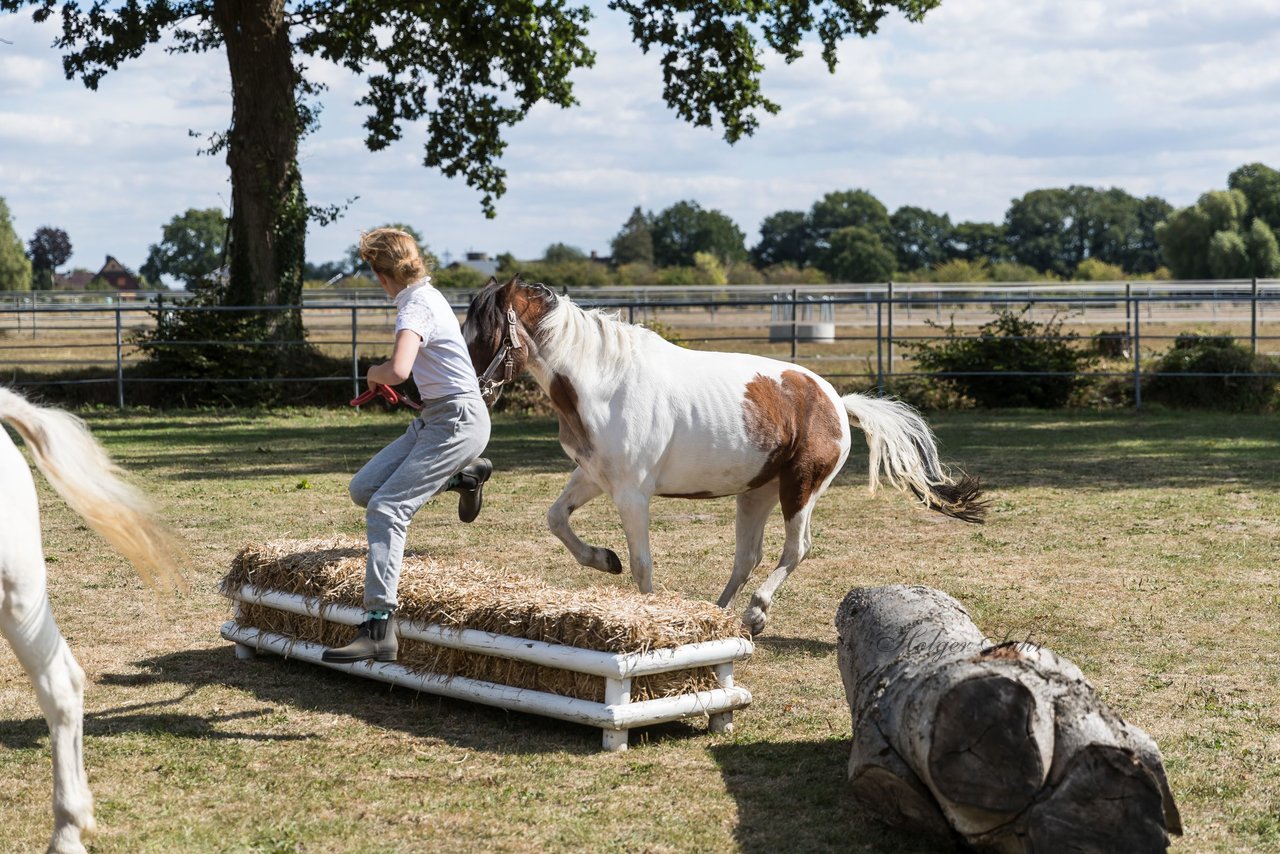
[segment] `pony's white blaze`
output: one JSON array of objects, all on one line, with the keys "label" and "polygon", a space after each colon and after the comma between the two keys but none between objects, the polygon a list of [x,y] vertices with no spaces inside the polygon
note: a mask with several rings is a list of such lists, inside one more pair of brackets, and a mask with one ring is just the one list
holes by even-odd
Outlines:
[{"label": "pony's white blaze", "polygon": [[627,537],[632,575],[643,592],[652,590],[652,564],[649,548],[649,504],[653,495],[696,498],[738,496],[737,549],[732,575],[718,602],[728,605],[761,559],[764,524],[772,508],[781,503],[787,538],[778,567],[754,594],[744,619],[755,632],[763,629],[774,591],[802,559],[810,546],[809,520],[815,503],[845,463],[851,446],[849,418],[856,418],[871,445],[873,488],[881,469],[893,485],[915,492],[928,506],[976,522],[982,513],[975,481],[952,482],[937,462],[936,445],[924,419],[901,403],[858,395],[840,396],[828,382],[802,367],[754,355],[690,350],[673,345],[652,332],[598,311],[586,311],[544,288],[513,281],[501,286],[494,281],[477,295],[466,323],[474,365],[479,371],[489,362],[506,310],[514,311],[529,342],[526,367],[550,398],[560,420],[560,442],[578,468],[548,514],[548,525],[582,564],[612,572],[622,572],[616,553],[581,541],[568,524],[573,511],[605,491],[618,509]]},{"label": "pony's white blaze", "polygon": [[[81,836],[94,830],[92,800],[83,765],[82,734],[84,675],[58,629],[48,602],[35,487],[27,463],[6,432],[0,429],[0,629],[34,686],[50,730],[54,777],[53,809],[55,825],[48,850],[55,852],[84,852]],[[66,502],[133,562],[147,580],[176,582],[164,532],[153,519],[141,495],[117,478],[117,471],[79,420],[65,413],[40,408],[0,387],[0,419],[11,423],[26,441],[38,466]]]}]

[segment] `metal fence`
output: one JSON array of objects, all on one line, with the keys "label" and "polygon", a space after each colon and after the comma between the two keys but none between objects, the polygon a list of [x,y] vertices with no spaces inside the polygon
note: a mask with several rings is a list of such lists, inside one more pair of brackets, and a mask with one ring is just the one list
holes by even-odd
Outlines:
[{"label": "metal fence", "polygon": [[[913,355],[918,345],[953,334],[975,334],[1001,311],[1026,309],[1034,321],[1061,320],[1061,332],[1087,344],[1110,343],[1109,354],[1090,375],[1131,381],[1135,405],[1141,406],[1143,366],[1169,349],[1180,333],[1229,335],[1258,353],[1275,356],[1280,349],[1280,279],[1189,282],[1037,283],[887,283],[871,285],[594,288],[568,294],[581,306],[616,311],[623,320],[645,324],[691,348],[755,352],[807,366],[835,381],[861,381],[882,389],[900,377],[922,376]],[[133,368],[143,360],[136,336],[154,332],[159,312],[239,311],[235,309],[183,306],[181,296],[170,293],[86,294],[0,292],[0,373],[8,385],[112,385],[117,406],[127,406],[130,388],[145,383],[190,383],[191,377],[140,376]],[[362,384],[360,360],[386,356],[393,338],[394,308],[379,290],[307,292],[301,307],[255,307],[252,311],[301,311],[308,345],[350,366],[339,375],[304,377],[232,377],[200,382],[343,383],[358,392]],[[469,293],[445,292],[460,317],[465,314]],[[300,342],[262,341],[249,346],[278,347]],[[178,348],[207,342],[167,342]]]}]

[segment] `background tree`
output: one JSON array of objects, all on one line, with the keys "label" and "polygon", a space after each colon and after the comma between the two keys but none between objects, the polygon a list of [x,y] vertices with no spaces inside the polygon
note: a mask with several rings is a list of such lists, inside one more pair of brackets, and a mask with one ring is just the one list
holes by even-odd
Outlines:
[{"label": "background tree", "polygon": [[881,282],[889,280],[893,276],[896,260],[893,252],[884,245],[879,236],[871,228],[864,226],[850,226],[836,230],[827,237],[827,245],[819,257],[818,265],[834,282],[849,283]]},{"label": "background tree", "polygon": [[1247,198],[1240,189],[1202,193],[1195,205],[1175,211],[1156,228],[1156,236],[1172,274],[1179,279],[1270,277],[1280,274],[1280,250],[1273,249],[1277,238],[1261,216],[1249,222]]},{"label": "background tree", "polygon": [[1155,235],[1156,227],[1171,214],[1174,209],[1172,205],[1162,198],[1149,196],[1138,202],[1136,212],[1137,226],[1136,233],[1115,262],[1128,272],[1135,274],[1147,274],[1156,272],[1163,262],[1160,247]]},{"label": "background tree", "polygon": [[[56,40],[67,75],[94,89],[104,74],[163,40],[170,52],[186,53],[225,48],[231,78],[232,120],[227,132],[211,137],[210,152],[225,152],[233,184],[229,276],[223,299],[229,305],[294,305],[300,296],[308,215],[337,215],[308,206],[297,161],[298,139],[316,124],[317,110],[308,102],[324,88],[305,79],[301,68],[308,57],[331,61],[362,77],[369,88],[359,104],[368,108],[366,146],[377,151],[400,139],[407,122],[426,128],[425,163],[480,190],[487,214],[505,189],[505,171],[496,164],[505,147],[504,130],[522,120],[536,103],[575,104],[570,74],[595,60],[584,40],[589,7],[521,0],[492,4],[428,4],[401,2],[346,3],[339,0],[180,0],[140,0],[118,5],[96,2],[84,9],[77,0],[0,0],[0,12],[32,8],[35,21],[61,16],[62,36]],[[941,0],[875,0],[853,4],[790,0],[727,4],[702,0],[611,0],[609,7],[629,16],[633,39],[645,50],[660,53],[666,103],[688,122],[705,127],[718,122],[730,143],[755,131],[759,114],[779,111],[761,92],[762,56],[767,48],[789,64],[802,56],[801,45],[810,32],[818,37],[828,69],[835,70],[838,44],[849,35],[869,36],[893,9],[917,22]],[[297,312],[276,321],[279,333],[296,339],[302,320]]]},{"label": "background tree", "polygon": [[1174,212],[1156,227],[1156,235],[1162,254],[1175,278],[1182,279],[1204,279],[1210,276],[1208,265],[1208,245],[1213,232],[1208,214],[1196,204]]},{"label": "background tree", "polygon": [[811,264],[814,240],[811,230],[808,216],[803,211],[780,211],[765,217],[760,226],[761,241],[751,249],[751,260],[758,267],[764,268],[779,265],[790,265],[796,269]]},{"label": "background tree", "polygon": [[868,230],[887,246],[891,244],[892,230],[887,209],[874,195],[861,189],[830,192],[814,203],[809,213],[809,226],[820,249],[824,248],[832,234],[837,230],[853,226],[861,227]]},{"label": "background tree", "polygon": [[1012,202],[1005,219],[1006,237],[1015,261],[1068,278],[1083,260],[1091,258],[1136,273],[1151,273],[1160,264],[1154,226],[1172,210],[1166,201],[1155,197],[1140,199],[1119,188],[1102,190],[1084,186],[1035,190]]},{"label": "background tree", "polygon": [[939,214],[916,206],[902,206],[889,217],[893,249],[899,271],[910,271],[928,268],[947,260],[947,248],[952,239],[953,227],[948,214]]},{"label": "background tree", "polygon": [[1273,231],[1261,217],[1256,217],[1251,225],[1246,236],[1246,243],[1251,264],[1251,274],[1258,277],[1269,278],[1280,276],[1280,245]]},{"label": "background tree", "polygon": [[1216,232],[1210,238],[1207,255],[1207,263],[1211,276],[1216,279],[1243,278],[1250,276],[1251,264],[1248,248],[1240,231],[1224,229]]},{"label": "background tree", "polygon": [[612,262],[618,266],[637,264],[652,266],[654,262],[654,247],[650,221],[652,216],[647,216],[638,205],[633,210],[629,218],[610,242]]},{"label": "background tree", "polygon": [[1072,246],[1073,240],[1072,223],[1075,205],[1072,195],[1067,189],[1055,188],[1030,191],[1021,198],[1013,200],[1005,216],[1005,236],[1015,261],[1040,270],[1052,270],[1059,275],[1070,275],[1084,255],[1079,246]]},{"label": "background tree", "polygon": [[1261,163],[1256,162],[1242,166],[1230,173],[1228,180],[1228,188],[1241,191],[1247,200],[1250,216],[1264,221],[1273,233],[1280,229],[1280,173]]},{"label": "background tree", "polygon": [[214,278],[223,264],[223,255],[227,234],[227,219],[219,208],[202,209],[190,209],[179,215],[175,215],[163,228],[160,242],[149,247],[148,256],[139,271],[150,281],[157,282],[164,276],[177,280],[190,288]]},{"label": "background tree", "polygon": [[13,228],[10,211],[5,200],[0,196],[0,290],[26,291],[31,289],[32,271],[31,263],[27,256],[21,239]]},{"label": "background tree", "polygon": [[946,250],[948,259],[958,259],[968,261],[977,261],[984,258],[993,263],[1011,259],[1003,224],[966,221],[958,224],[953,229]]},{"label": "background tree", "polygon": [[51,290],[53,286],[53,278],[56,268],[66,263],[72,255],[72,245],[68,235],[64,230],[47,226],[38,228],[28,243],[28,255],[31,261],[32,271],[32,289]]},{"label": "background tree", "polygon": [[586,260],[587,256],[584,251],[576,247],[561,242],[557,242],[548,246],[543,254],[542,261],[551,264],[559,264],[567,262]]},{"label": "background tree", "polygon": [[661,267],[682,266],[693,267],[695,253],[704,252],[716,256],[723,264],[746,259],[747,255],[744,245],[745,235],[728,216],[716,210],[703,210],[696,201],[682,201],[674,204],[653,217],[650,226],[653,240],[654,262]]}]

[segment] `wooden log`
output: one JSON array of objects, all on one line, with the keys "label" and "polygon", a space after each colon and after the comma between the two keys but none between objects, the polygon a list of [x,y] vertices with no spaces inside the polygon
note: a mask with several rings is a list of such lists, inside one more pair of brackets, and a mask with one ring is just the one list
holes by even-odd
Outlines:
[{"label": "wooden log", "polygon": [[1147,734],[1123,721],[1104,705],[1074,664],[1032,643],[990,644],[957,601],[932,588],[895,585],[851,590],[837,612],[840,668],[853,719],[853,743],[849,766],[850,794],[862,807],[886,822],[943,837],[953,833],[978,850],[1003,852],[1108,851],[1166,851],[1170,833],[1181,833],[1181,823],[1157,747]]}]

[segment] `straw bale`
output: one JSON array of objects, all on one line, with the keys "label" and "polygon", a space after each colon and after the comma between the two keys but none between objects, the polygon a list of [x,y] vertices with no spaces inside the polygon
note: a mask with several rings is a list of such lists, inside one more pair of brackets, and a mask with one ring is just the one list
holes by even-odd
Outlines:
[{"label": "straw bale", "polygon": [[[597,586],[574,591],[552,587],[538,580],[472,562],[444,565],[422,554],[406,553],[402,566],[397,617],[419,624],[475,629],[504,635],[615,653],[636,653],[725,638],[748,636],[738,616],[709,602],[692,601],[673,594],[642,595],[632,590]],[[321,603],[362,607],[367,547],[362,539],[340,538],[249,544],[239,552],[221,586],[225,595],[245,584],[296,594]],[[605,679],[402,639],[398,663],[417,672],[463,677],[603,702]],[[241,624],[328,646],[341,646],[351,638],[351,627],[251,604],[243,604]],[[718,683],[709,667],[633,679],[632,699],[636,701],[711,689]]]}]

